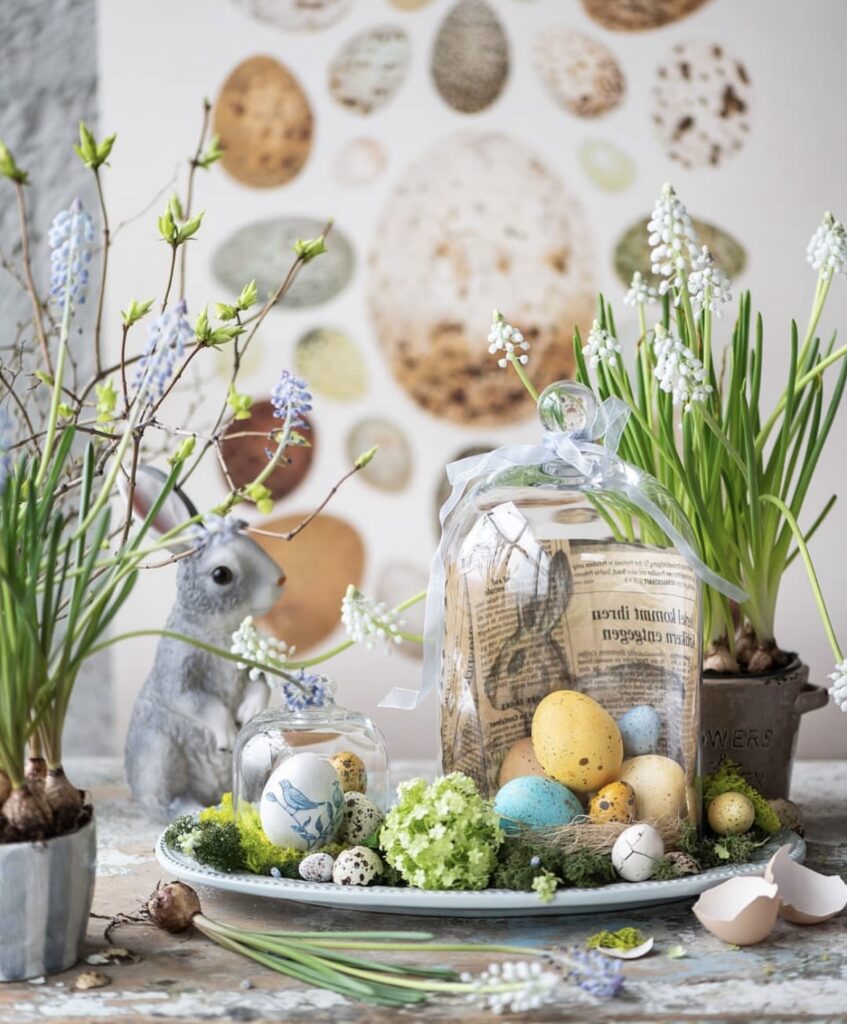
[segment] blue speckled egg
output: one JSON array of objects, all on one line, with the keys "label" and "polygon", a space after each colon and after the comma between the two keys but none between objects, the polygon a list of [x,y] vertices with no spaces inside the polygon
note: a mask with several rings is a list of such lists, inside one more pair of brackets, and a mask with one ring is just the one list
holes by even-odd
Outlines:
[{"label": "blue speckled egg", "polygon": [[508,832],[516,832],[519,823],[532,828],[541,828],[568,824],[577,816],[584,813],[580,800],[566,787],[556,781],[536,776],[522,776],[511,780],[497,792],[494,802],[494,808],[501,816],[501,827]]},{"label": "blue speckled egg", "polygon": [[617,722],[623,741],[625,758],[656,753],[661,729],[661,718],[659,713],[654,707],[647,705],[640,705],[634,707],[619,717]]}]

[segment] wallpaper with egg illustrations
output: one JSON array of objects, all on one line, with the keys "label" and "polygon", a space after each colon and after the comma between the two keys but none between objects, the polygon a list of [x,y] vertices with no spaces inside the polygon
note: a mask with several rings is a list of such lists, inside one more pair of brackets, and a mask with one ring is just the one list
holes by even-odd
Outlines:
[{"label": "wallpaper with egg illustrations", "polygon": [[[210,96],[225,155],[203,187],[220,226],[212,243],[198,244],[193,257],[199,289],[215,300],[231,296],[253,277],[263,295],[275,289],[289,265],[294,240],[317,235],[331,216],[330,251],[304,270],[281,307],[270,315],[247,362],[243,388],[254,394],[254,428],[271,425],[270,391],[283,365],[306,378],[315,396],[310,449],[301,449],[269,482],[278,504],[266,527],[284,532],[315,505],[357,454],[378,444],[378,456],[293,543],[259,538],[287,569],[288,591],[268,620],[275,631],[303,653],[339,642],[339,602],[349,581],[391,605],[424,587],[437,536],[437,508],[445,496],[444,463],[507,441],[530,441],[538,435],[533,409],[514,373],[502,371],[486,349],[491,310],[500,307],[532,344],[528,373],[538,388],[571,372],[573,324],[588,327],[600,287],[618,303],[635,268],[649,273],[644,224],[663,181],[672,178],[687,199],[703,236],[734,280],[745,267],[745,246],[712,217],[709,194],[756,134],[756,83],[732,20],[730,0],[210,0],[172,7],[172,33],[190,32],[185,5],[200,13],[216,39],[215,58],[193,82],[174,72],[172,88]],[[335,662],[341,700],[372,711],[390,685],[418,685],[420,653],[404,646],[389,658],[360,650]],[[236,423],[223,450],[234,480],[248,480],[265,457],[264,445],[239,434]],[[408,738],[410,754],[435,750],[435,727],[398,725],[399,712],[379,711],[380,726]],[[422,629],[422,608],[406,612],[406,629]],[[223,487],[220,478],[206,481],[211,494]]]}]

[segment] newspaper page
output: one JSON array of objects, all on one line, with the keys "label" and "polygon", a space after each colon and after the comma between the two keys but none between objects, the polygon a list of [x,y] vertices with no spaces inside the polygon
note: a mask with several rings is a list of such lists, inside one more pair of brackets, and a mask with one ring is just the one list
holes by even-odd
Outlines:
[{"label": "newspaper page", "polygon": [[446,567],[445,624],[442,675],[441,741],[444,771],[459,770],[473,777],[484,794],[494,794],[501,762],[514,741],[530,735],[533,712],[544,696],[557,689],[576,689],[595,699],[615,718],[637,704],[651,704],[659,710],[663,722],[658,752],[681,763],[690,783],[697,771],[700,661],[697,574],[677,550],[609,540],[538,539],[514,504],[506,503],[482,515],[464,541],[455,561]]}]

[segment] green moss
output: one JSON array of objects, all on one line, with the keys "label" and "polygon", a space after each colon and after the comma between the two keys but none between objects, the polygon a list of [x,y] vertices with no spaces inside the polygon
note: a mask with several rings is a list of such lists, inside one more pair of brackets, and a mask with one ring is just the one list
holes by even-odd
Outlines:
[{"label": "green moss", "polygon": [[189,840],[191,856],[199,862],[219,871],[230,873],[243,871],[246,866],[238,830],[232,821],[227,822],[211,821],[207,820],[199,823]]},{"label": "green moss", "polygon": [[706,836],[698,838],[694,825],[686,823],[683,827],[677,846],[680,851],[688,854],[696,859],[704,870],[731,863],[746,863],[753,859],[756,850],[769,839],[768,833],[755,827],[747,833],[741,835],[721,837]]},{"label": "green moss", "polygon": [[215,822],[221,824],[233,823],[235,819],[232,793],[228,792],[223,794],[220,804],[211,806],[206,808],[199,813],[199,822]]},{"label": "green moss", "polygon": [[674,879],[681,877],[677,866],[670,860],[666,858],[662,858],[656,865],[655,871],[651,877],[651,881],[665,881]]},{"label": "green moss", "polygon": [[633,949],[645,942],[645,936],[637,929],[630,927],[625,927],[615,931],[604,930],[589,936],[586,940],[586,947],[593,949],[600,948],[620,950],[624,951]]},{"label": "green moss", "polygon": [[730,760],[724,760],[716,772],[703,778],[703,797],[706,807],[712,799],[726,792],[738,792],[748,797],[754,806],[755,814],[755,826],[769,834],[777,833],[781,826],[778,816],[765,798],[743,777],[737,764]]},{"label": "green moss", "polygon": [[166,829],[164,835],[164,844],[174,849],[181,850],[183,841],[196,827],[196,821],[192,815],[182,815],[174,820]]},{"label": "green moss", "polygon": [[[617,881],[617,877],[608,854],[600,854],[587,851],[580,851],[567,855],[553,851],[543,851],[536,853],[529,844],[510,839],[501,848],[491,882],[492,887],[529,892],[535,888],[535,879],[546,873],[555,875],[561,887],[593,888]],[[537,856],[537,865],[532,863]]]}]

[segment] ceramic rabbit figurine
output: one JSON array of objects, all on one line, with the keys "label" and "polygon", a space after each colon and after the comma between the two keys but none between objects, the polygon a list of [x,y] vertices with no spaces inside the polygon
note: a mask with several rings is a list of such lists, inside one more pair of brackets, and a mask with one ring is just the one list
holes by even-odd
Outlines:
[{"label": "ceramic rabbit figurine", "polygon": [[512,635],[505,640],[485,680],[485,693],[492,705],[499,710],[515,708],[530,718],[540,700],[552,690],[567,687],[572,680],[567,655],[552,634],[568,608],[573,592],[573,575],[567,555],[562,551],[556,551],[548,561],[546,554],[535,570],[535,585],[531,591],[517,595],[517,627]]},{"label": "ceramic rabbit figurine", "polygon": [[[134,705],[126,742],[125,769],[131,792],[150,817],[163,821],[218,801],[223,792],[231,788],[232,748],[238,728],[265,708],[270,694],[264,681],[251,681],[234,663],[180,641],[163,637],[158,644],[153,667]],[[233,633],[247,615],[264,615],[280,598],[285,578],[280,568],[256,543],[240,531],[242,523],[218,519],[189,534],[188,530],[171,549],[177,552],[198,549],[178,562],[176,602],[164,628],[229,651]],[[184,494],[171,493],[152,525],[161,535],[197,513]],[[164,475],[149,467],[140,468],[133,498],[134,511],[145,516],[160,492]]]}]

